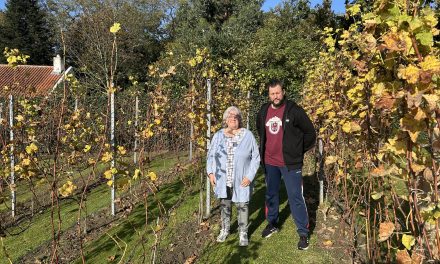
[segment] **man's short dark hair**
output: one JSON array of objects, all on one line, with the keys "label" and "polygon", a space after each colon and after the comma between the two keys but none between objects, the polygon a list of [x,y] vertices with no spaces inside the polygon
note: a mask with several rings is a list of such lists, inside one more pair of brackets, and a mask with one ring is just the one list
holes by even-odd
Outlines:
[{"label": "man's short dark hair", "polygon": [[284,89],[284,85],[282,81],[278,79],[271,79],[270,81],[266,83],[266,90],[268,91],[270,87],[274,87],[278,85],[282,88],[283,91]]}]

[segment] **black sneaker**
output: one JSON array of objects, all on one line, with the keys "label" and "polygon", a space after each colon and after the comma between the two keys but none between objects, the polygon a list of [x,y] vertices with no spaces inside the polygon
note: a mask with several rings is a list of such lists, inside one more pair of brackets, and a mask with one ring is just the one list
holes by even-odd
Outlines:
[{"label": "black sneaker", "polygon": [[298,249],[301,250],[307,250],[309,246],[309,244],[308,237],[306,236],[300,236],[300,239],[298,243]]},{"label": "black sneaker", "polygon": [[270,223],[269,223],[262,232],[262,237],[265,238],[269,237],[273,234],[277,232],[278,232],[278,228]]}]

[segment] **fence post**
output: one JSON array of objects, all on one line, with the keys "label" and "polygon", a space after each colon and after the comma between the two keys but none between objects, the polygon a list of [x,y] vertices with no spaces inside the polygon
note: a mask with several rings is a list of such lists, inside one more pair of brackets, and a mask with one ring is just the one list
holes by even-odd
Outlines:
[{"label": "fence post", "polygon": [[322,138],[319,138],[318,141],[319,161],[318,179],[319,181],[319,204],[322,205],[324,200],[324,169],[323,146],[323,142]]},{"label": "fence post", "polygon": [[10,137],[10,177],[11,185],[10,183],[11,195],[11,207],[12,217],[15,217],[16,213],[16,196],[15,175],[15,171],[14,146],[14,142],[13,121],[14,116],[13,105],[13,97],[11,94],[9,97],[9,115]]},{"label": "fence post", "polygon": [[247,128],[249,131],[250,125],[249,126],[250,113],[250,97],[251,93],[250,90],[248,90],[247,95],[247,102],[248,106],[247,117]]},{"label": "fence post", "polygon": [[[211,131],[211,80],[207,78],[207,148],[208,150],[210,145]],[[208,177],[204,177],[206,178],[206,205],[205,218],[209,218],[211,209],[210,206],[210,190],[211,186],[210,185],[210,181]]]},{"label": "fence post", "polygon": [[[110,108],[111,113],[110,120],[110,142],[112,155],[111,164],[111,169],[113,172],[113,168],[115,168],[115,153],[116,155],[115,146],[115,97],[114,86],[112,82],[110,92]],[[112,175],[111,196],[111,215],[115,217],[115,176],[112,171]]]},{"label": "fence post", "polygon": [[138,161],[137,153],[138,151],[138,136],[139,138],[138,131],[138,127],[139,109],[139,100],[138,95],[136,95],[135,102],[135,134],[134,151],[134,164],[137,165]]},{"label": "fence post", "polygon": [[[194,122],[192,118],[190,121],[191,122],[190,127],[190,135],[189,157],[189,161],[192,161],[193,157],[193,146],[194,128]],[[191,105],[191,113],[193,112],[194,98],[192,98]]]}]

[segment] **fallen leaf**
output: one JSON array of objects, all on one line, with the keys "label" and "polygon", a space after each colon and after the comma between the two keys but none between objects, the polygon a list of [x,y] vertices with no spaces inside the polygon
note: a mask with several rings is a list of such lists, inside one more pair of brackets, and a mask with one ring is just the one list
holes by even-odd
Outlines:
[{"label": "fallen leaf", "polygon": [[382,222],[384,223],[380,223],[379,230],[379,237],[378,242],[382,242],[386,240],[391,236],[395,229],[395,227],[393,223],[391,222]]},{"label": "fallen leaf", "polygon": [[194,263],[197,257],[196,255],[193,255],[189,257],[185,262],[185,264],[190,264]]},{"label": "fallen leaf", "polygon": [[398,250],[396,255],[397,263],[400,264],[411,264],[412,262],[412,261],[407,251],[408,250]]},{"label": "fallen leaf", "polygon": [[331,240],[327,240],[323,242],[323,245],[329,247],[333,245],[333,242]]}]

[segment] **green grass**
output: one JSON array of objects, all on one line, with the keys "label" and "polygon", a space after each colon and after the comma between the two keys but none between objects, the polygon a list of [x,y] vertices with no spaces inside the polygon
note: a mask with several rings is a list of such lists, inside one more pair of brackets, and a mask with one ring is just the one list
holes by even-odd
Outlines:
[{"label": "green grass", "polygon": [[[156,225],[156,221],[159,211],[157,204],[152,196],[148,200],[148,212],[149,224],[145,230],[145,209],[143,204],[136,207],[129,217],[121,221],[106,234],[86,245],[85,249],[86,261],[89,263],[108,263],[107,259],[114,256],[117,261],[123,256],[125,250],[124,260],[132,256],[131,262],[137,263],[143,259],[143,250],[142,245],[146,248],[145,253],[148,264],[151,254],[151,247],[154,242],[154,238],[152,230]],[[167,209],[174,205],[178,200],[185,190],[184,185],[181,181],[177,181],[161,188],[160,192],[157,193],[157,197]],[[111,237],[115,238],[122,247],[121,249]],[[142,235],[146,238],[142,242]],[[76,263],[80,263],[79,259]]]},{"label": "green grass", "polygon": [[[282,228],[280,232],[267,239],[261,238],[261,232],[266,225],[262,206],[264,202],[264,181],[263,176],[259,174],[251,204],[251,213],[250,217],[251,223],[249,230],[250,236],[250,246],[243,248],[238,246],[238,240],[236,216],[236,211],[234,207],[232,233],[225,243],[215,243],[211,237],[206,237],[206,245],[196,263],[335,263],[339,262],[330,253],[318,247],[316,235],[311,237],[309,251],[300,251],[296,249],[298,237],[287,203],[287,197],[285,191],[281,191],[280,220],[282,224]],[[99,239],[91,242],[87,246],[87,262],[94,263],[108,263],[108,259],[114,257],[114,262],[120,261],[125,249],[123,262],[140,263],[145,254],[146,263],[150,261],[151,253],[151,248],[154,242],[154,237],[150,227],[155,225],[155,221],[157,214],[157,207],[149,200],[149,209],[150,221],[147,231],[143,230],[145,216],[142,206],[138,207],[130,216],[108,232],[121,245],[122,249],[106,234],[102,235]],[[158,193],[159,199],[166,202],[166,207],[173,205],[179,196],[187,193],[183,202],[172,214],[162,236],[161,248],[166,248],[171,242],[175,243],[175,236],[181,234],[182,223],[189,221],[197,222],[194,214],[197,210],[199,201],[199,192],[195,191],[191,193],[184,190],[184,185],[178,182],[166,186]],[[211,229],[216,237],[219,230],[219,223],[211,221]],[[141,243],[141,234],[144,234],[146,239]],[[164,254],[178,254],[178,252],[164,252]],[[219,201],[213,200],[214,207]],[[140,245],[142,243],[145,248],[145,253]]]},{"label": "green grass", "polygon": [[[7,253],[12,260],[15,261],[29,252],[31,252],[44,243],[51,240],[52,236],[50,219],[50,208],[41,214],[35,216],[29,221],[7,230],[10,234],[18,234],[11,236],[7,236],[3,241]],[[87,197],[87,216],[101,210],[110,207],[110,190],[106,183],[97,187],[90,192]],[[65,199],[60,202],[62,225],[61,230],[63,231],[75,225],[78,211],[78,203],[72,199]],[[165,171],[174,165],[178,158],[178,155],[173,155],[168,158],[161,158],[160,161],[153,161],[149,167],[157,172]],[[0,263],[6,260],[3,250],[0,249]]]},{"label": "green grass", "polygon": [[[154,158],[149,165],[150,169],[158,173],[169,170],[178,161],[179,157],[183,157],[184,153],[170,154],[167,153],[163,154],[152,154]],[[29,181],[18,181],[17,186],[16,194],[17,204],[31,203],[30,201],[34,195],[30,190],[31,186]],[[86,178],[92,171],[92,167],[89,166],[83,169],[77,169],[77,173],[76,171],[69,180],[66,175],[63,178],[59,179],[61,184],[65,181],[70,180],[76,181],[82,177]],[[38,198],[46,194],[50,193],[50,188],[49,183],[45,182],[40,184],[36,184],[35,188],[35,192]],[[95,170],[96,176],[99,180],[100,175],[108,168],[108,164],[98,163]],[[3,203],[0,204],[0,212],[10,210],[10,199],[7,199],[9,204]],[[131,164],[132,160],[132,157],[126,157],[121,160],[126,163]],[[10,197],[10,190],[8,187],[6,190],[5,196]]]},{"label": "green grass", "polygon": [[[16,200],[17,204],[22,204],[26,203],[30,201],[34,195],[31,191],[31,186],[29,181],[20,180],[17,184],[16,196]],[[39,198],[44,195],[50,195],[50,184],[45,181],[42,183],[36,183],[34,188],[36,196]],[[73,175],[69,180],[76,180],[82,177],[87,178],[88,174],[92,173],[92,168],[88,167],[83,170],[73,174]],[[108,165],[100,163],[96,167],[95,172],[97,176],[95,177],[99,179],[99,175],[102,174]],[[7,205],[3,202],[0,206],[0,212],[7,210],[9,210],[10,204]],[[68,181],[67,177],[62,177],[64,178],[59,179],[60,183],[64,184],[64,181]],[[7,196],[10,197],[10,189],[7,189]],[[10,203],[10,200],[7,201]]]},{"label": "green grass", "polygon": [[[231,234],[224,243],[219,243],[213,242],[205,248],[205,250],[199,258],[197,263],[308,263],[337,263],[336,259],[326,251],[316,246],[317,242],[316,236],[312,235],[310,241],[310,248],[306,251],[301,251],[296,248],[299,237],[296,231],[296,227],[290,214],[290,210],[287,202],[287,198],[284,185],[281,186],[280,199],[280,221],[281,227],[280,231],[268,238],[262,238],[261,233],[266,225],[264,213],[264,177],[260,174],[257,179],[255,188],[250,205],[249,247],[238,247],[238,238],[236,216],[236,211],[235,206],[233,212],[233,223],[231,229]],[[219,223],[214,228],[216,231],[215,235],[217,235],[219,228]]]},{"label": "green grass", "polygon": [[[11,259],[15,261],[22,256],[34,250],[40,245],[46,242],[52,238],[50,218],[50,208],[42,214],[38,215],[31,219],[31,222],[28,228],[18,235],[14,236],[7,236],[4,240],[6,251]],[[103,208],[110,206],[110,198],[104,199],[101,197],[109,197],[109,188],[104,185],[101,185],[88,195],[87,213],[91,214]],[[62,224],[61,229],[63,231],[72,226],[76,223],[78,208],[78,204],[71,200],[64,200],[60,203]],[[15,227],[8,230],[12,234],[20,232],[20,227]],[[20,225],[23,229],[27,227],[27,222]],[[0,253],[0,259],[4,259],[2,250]],[[56,214],[55,217],[57,219]]]},{"label": "green grass", "polygon": [[[157,200],[161,201],[166,209],[172,208],[181,198],[182,203],[173,211],[167,225],[162,232],[161,249],[165,249],[171,242],[175,242],[175,236],[181,233],[182,224],[188,221],[196,222],[195,212],[198,208],[199,198],[198,185],[199,177],[189,170],[184,178],[162,185],[155,199],[151,194],[148,200],[148,225],[145,227],[145,209],[143,204],[137,205],[128,217],[116,219],[108,231],[104,231],[95,239],[86,243],[85,248],[85,255],[87,263],[109,263],[110,258],[115,263],[119,261],[134,263],[145,262],[150,262],[154,237],[152,229],[156,227],[156,219],[160,215]],[[197,259],[197,263],[337,263],[337,259],[328,252],[318,246],[317,236],[312,234],[309,251],[300,251],[296,249],[298,237],[294,223],[291,217],[284,186],[281,186],[280,209],[280,215],[281,231],[269,238],[261,239],[261,232],[266,225],[264,218],[264,177],[260,174],[257,178],[253,196],[250,205],[250,243],[248,247],[238,247],[236,212],[235,206],[233,212],[232,233],[224,243],[216,243],[211,236],[206,236],[206,242],[201,254]],[[13,261],[51,240],[49,211],[35,217],[31,226],[21,234],[17,236],[7,237],[4,241],[6,249]],[[99,186],[88,196],[88,214],[101,210],[109,206],[109,190],[107,186]],[[71,227],[75,224],[78,206],[70,200],[65,200],[62,205],[63,230]],[[158,172],[171,168],[177,160],[176,156],[154,159],[150,165],[150,169]],[[210,218],[212,233],[216,236],[219,230],[219,223]],[[0,249],[0,262],[6,259]],[[217,205],[218,201],[212,198],[213,208]],[[164,254],[177,254],[177,252],[164,252]],[[75,263],[81,263],[80,258]]]}]

